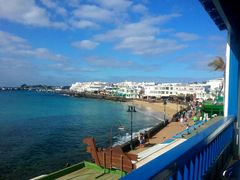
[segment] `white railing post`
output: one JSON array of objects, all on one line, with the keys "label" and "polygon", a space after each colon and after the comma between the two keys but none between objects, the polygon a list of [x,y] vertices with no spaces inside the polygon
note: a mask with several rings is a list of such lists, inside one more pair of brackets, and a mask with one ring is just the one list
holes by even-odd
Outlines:
[{"label": "white railing post", "polygon": [[226,60],[225,75],[224,80],[225,82],[224,87],[225,85],[224,90],[224,117],[227,117],[228,115],[228,108],[229,92],[229,74],[230,68],[229,64],[230,62],[230,47],[229,43],[227,43],[226,48]]}]

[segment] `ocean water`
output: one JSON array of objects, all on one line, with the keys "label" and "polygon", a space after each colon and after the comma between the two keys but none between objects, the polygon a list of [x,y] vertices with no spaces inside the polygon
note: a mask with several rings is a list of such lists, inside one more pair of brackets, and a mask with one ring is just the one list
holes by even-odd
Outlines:
[{"label": "ocean water", "polygon": [[[57,94],[26,91],[0,91],[0,179],[28,179],[34,177],[64,168],[66,163],[74,164],[84,160],[91,160],[90,156],[86,151],[86,145],[82,142],[84,137],[93,136],[96,140],[97,146],[106,147],[110,145],[110,131],[112,128],[112,134],[113,144],[115,144],[128,140],[130,131],[130,113],[127,112],[128,103],[116,102],[104,100],[70,97]],[[149,128],[160,122],[161,114],[155,114],[149,111],[141,109],[137,109],[138,112],[134,113],[133,122],[133,132],[137,132],[142,129]],[[125,132],[118,129],[119,125],[125,125]]]}]

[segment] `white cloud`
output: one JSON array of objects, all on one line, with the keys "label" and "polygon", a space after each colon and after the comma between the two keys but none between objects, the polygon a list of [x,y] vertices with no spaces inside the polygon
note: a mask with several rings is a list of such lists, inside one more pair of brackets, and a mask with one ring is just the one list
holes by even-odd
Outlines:
[{"label": "white cloud", "polygon": [[215,41],[220,42],[221,42],[221,43],[226,41],[226,37],[222,36],[211,35],[207,38],[211,41],[217,42]]},{"label": "white cloud", "polygon": [[50,26],[50,22],[46,11],[44,9],[37,7],[34,1],[32,0],[24,1],[26,0],[12,0],[10,1],[0,0],[0,18],[6,19],[11,21],[25,24],[29,25],[40,26]]},{"label": "white cloud", "polygon": [[175,34],[175,38],[176,37],[183,41],[191,41],[196,40],[200,38],[197,34],[189,33],[181,32],[179,32]]},{"label": "white cloud", "polygon": [[[52,0],[41,0],[37,1],[33,0],[9,0],[11,1],[0,0],[0,19],[5,19],[14,22],[26,25],[41,27],[51,27],[59,29],[68,29],[77,28],[81,29],[88,28],[99,28],[102,22],[109,23],[113,23],[117,24],[127,19],[129,15],[126,11],[131,9],[139,13],[143,13],[146,9],[146,7],[140,4],[134,5],[131,1],[127,0],[113,0],[115,1],[102,0],[92,1],[90,0],[85,3],[79,3],[79,1],[73,0],[68,2],[64,2]],[[168,18],[172,15],[168,16],[150,17],[153,21],[160,21],[159,19],[160,17],[163,22],[166,17]]]},{"label": "white cloud", "polygon": [[71,22],[71,25],[76,28],[82,29],[89,28],[97,28],[98,26],[99,25],[94,22],[87,20],[75,20]]},{"label": "white cloud", "polygon": [[4,46],[2,47],[6,46],[5,47],[11,44],[12,43],[14,43],[16,45],[22,45],[20,46],[24,45],[25,46],[27,42],[26,40],[22,38],[11,34],[6,32],[0,31],[0,37],[1,41],[0,42],[0,46]]},{"label": "white cloud", "polygon": [[126,60],[128,61],[124,60],[120,60],[112,58],[107,57],[91,56],[90,57],[86,57],[85,60],[87,63],[95,67],[102,68],[100,67],[113,68],[133,68],[134,65],[138,66],[137,65],[137,64],[132,61]]},{"label": "white cloud", "polygon": [[160,31],[158,26],[172,19],[173,18],[181,16],[178,14],[170,14],[168,15],[162,15],[154,17],[149,17],[145,18],[138,22],[125,24],[120,26],[117,28],[113,30],[107,31],[106,33],[97,35],[94,38],[97,40],[103,41],[114,40],[121,38],[131,37],[134,36],[134,37],[138,36],[142,37],[143,36],[152,36],[158,34]]},{"label": "white cloud", "polygon": [[51,27],[57,28],[58,29],[62,29],[64,30],[70,27],[65,23],[63,22],[51,22]]},{"label": "white cloud", "polygon": [[57,61],[61,61],[66,59],[65,57],[59,54],[55,54],[49,51],[48,49],[44,48],[37,48],[35,49],[22,49],[17,51],[18,55],[29,56],[36,57],[36,58],[52,60]]},{"label": "white cloud", "polygon": [[97,21],[95,20],[104,21],[111,21],[114,16],[113,12],[109,10],[102,8],[99,7],[94,5],[82,5],[77,8],[77,9],[73,11],[75,18],[82,19],[91,19]]},{"label": "white cloud", "polygon": [[68,0],[64,3],[68,3],[66,4],[70,7],[78,7],[80,5],[80,1],[78,0]]},{"label": "white cloud", "polygon": [[127,49],[131,51],[135,54],[141,55],[148,54],[152,55],[155,54],[161,54],[182,49],[186,47],[185,45],[179,44],[174,40],[168,39],[158,39],[152,36],[138,37],[140,36],[136,37],[129,37],[122,40],[116,47],[116,49]]},{"label": "white cloud", "polygon": [[132,53],[140,55],[151,54],[162,54],[168,52],[175,51],[183,48],[187,46],[178,43],[176,40],[161,38],[158,37],[161,32],[166,33],[165,29],[160,29],[160,25],[169,21],[173,18],[179,17],[181,14],[169,14],[167,15],[163,15],[152,17],[147,17],[138,22],[125,24],[115,29],[109,31],[103,34],[96,35],[93,39],[100,41],[111,41],[116,42],[115,49],[123,49],[130,50]]},{"label": "white cloud", "polygon": [[111,0],[113,1],[105,0],[97,0],[97,3],[103,7],[117,11],[126,11],[132,4],[132,2],[128,0]]},{"label": "white cloud", "polygon": [[[64,22],[62,22],[51,20],[51,13],[49,12],[45,9],[38,6],[37,5],[34,0],[27,0],[29,1],[23,0],[12,0],[10,1],[0,0],[0,19],[5,19],[14,22],[22,24],[40,27],[51,27],[65,29],[67,28],[67,24]],[[55,8],[56,13],[61,14],[59,15],[65,16],[67,11],[63,8],[57,6],[57,4],[51,1],[43,0],[45,2],[45,6],[53,8]]]},{"label": "white cloud", "polygon": [[27,40],[22,38],[6,32],[0,31],[0,40],[1,38],[0,45],[0,56],[3,57],[13,57],[17,58],[22,57],[29,57],[34,58],[51,60],[56,61],[63,61],[67,59],[67,58],[62,55],[53,53],[47,49],[45,48],[35,48],[31,47]]},{"label": "white cloud", "polygon": [[67,12],[66,9],[65,9],[62,7],[57,7],[56,9],[56,13],[63,16],[67,16]]},{"label": "white cloud", "polygon": [[159,70],[160,66],[156,64],[142,64],[137,61],[123,59],[119,59],[103,56],[105,57],[99,56],[89,56],[84,58],[85,62],[96,69],[103,70],[105,70],[105,68],[118,69],[127,69],[139,71],[152,71]]},{"label": "white cloud", "polygon": [[83,41],[78,41],[71,43],[72,46],[80,49],[84,49],[91,50],[97,48],[95,47],[99,45],[99,43],[93,41],[87,40],[81,40]]},{"label": "white cloud", "polygon": [[126,24],[115,29],[109,31],[104,34],[101,34],[94,37],[98,40],[106,41],[110,40],[115,40],[120,38],[124,38],[134,36],[139,36],[154,35],[158,33],[159,33],[159,29],[156,27],[144,22],[137,22],[139,23],[134,23]]},{"label": "white cloud", "polygon": [[45,6],[49,8],[56,8],[57,7],[57,3],[51,0],[41,0],[41,3]]},{"label": "white cloud", "polygon": [[19,60],[18,59],[4,58],[0,57],[0,82],[1,86],[14,86],[23,84],[27,82],[30,83],[30,82],[33,83],[37,81],[40,75],[38,68],[33,64],[29,61]]},{"label": "white cloud", "polygon": [[41,3],[46,7],[50,9],[55,10],[56,13],[62,16],[66,16],[67,14],[67,12],[65,8],[59,6],[55,1],[51,0],[41,0]]},{"label": "white cloud", "polygon": [[93,68],[87,67],[79,67],[75,65],[76,66],[72,66],[65,63],[56,63],[58,64],[54,64],[49,67],[53,68],[58,71],[62,72],[62,71],[74,73],[90,72],[95,72],[97,71]]},{"label": "white cloud", "polygon": [[147,12],[148,10],[144,5],[140,4],[137,4],[132,7],[132,11],[138,13],[143,14]]}]

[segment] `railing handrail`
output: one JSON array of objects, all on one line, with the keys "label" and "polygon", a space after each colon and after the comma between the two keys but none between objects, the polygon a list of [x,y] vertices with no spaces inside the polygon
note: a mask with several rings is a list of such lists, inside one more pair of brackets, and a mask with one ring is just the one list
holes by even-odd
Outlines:
[{"label": "railing handrail", "polygon": [[196,153],[205,147],[215,138],[235,121],[233,116],[229,116],[221,119],[216,122],[200,132],[196,135],[172,149],[143,166],[135,170],[126,176],[121,179],[135,179],[138,177],[142,179],[150,179],[159,174],[160,172],[165,177],[172,175],[177,169],[178,165],[182,162],[186,161],[186,159],[190,159],[196,155]]}]

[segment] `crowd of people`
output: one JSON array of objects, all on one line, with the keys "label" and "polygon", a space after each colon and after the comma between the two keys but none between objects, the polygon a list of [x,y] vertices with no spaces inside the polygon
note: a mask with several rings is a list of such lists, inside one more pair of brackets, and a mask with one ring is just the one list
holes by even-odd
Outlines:
[{"label": "crowd of people", "polygon": [[192,120],[195,122],[200,121],[198,120],[208,119],[208,115],[205,113],[203,117],[202,114],[202,110],[201,112],[202,105],[203,104],[197,101],[193,101],[189,102],[189,104],[188,108],[186,108],[186,109],[182,111],[177,114],[177,121],[179,121],[184,128],[185,126],[187,130],[190,126],[189,125],[189,121]]}]

